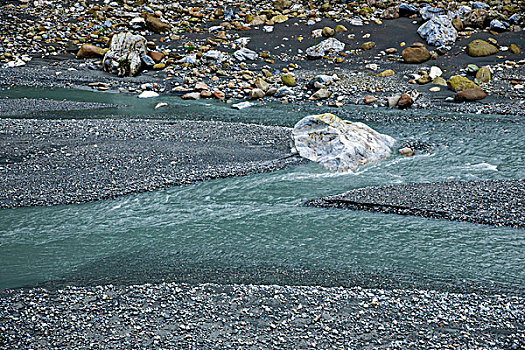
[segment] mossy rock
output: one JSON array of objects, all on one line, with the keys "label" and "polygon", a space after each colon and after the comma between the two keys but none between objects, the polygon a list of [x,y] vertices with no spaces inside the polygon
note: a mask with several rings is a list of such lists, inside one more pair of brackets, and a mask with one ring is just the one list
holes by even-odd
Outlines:
[{"label": "mossy rock", "polygon": [[296,80],[295,79],[293,75],[289,74],[286,74],[281,76],[281,80],[283,84],[289,87],[293,87],[297,86]]},{"label": "mossy rock", "polygon": [[289,19],[288,16],[280,14],[279,15],[273,16],[270,20],[276,23],[283,23],[287,21]]},{"label": "mossy rock", "polygon": [[482,57],[489,56],[495,54],[499,52],[499,49],[495,46],[483,40],[473,40],[469,45],[468,43],[467,48],[466,50],[468,55],[474,57]]},{"label": "mossy rock", "polygon": [[479,82],[489,82],[491,79],[491,71],[489,67],[490,66],[482,66],[476,73],[476,80]]},{"label": "mossy rock", "polygon": [[520,48],[516,45],[515,44],[511,44],[509,47],[509,50],[514,54],[520,54],[521,52]]},{"label": "mossy rock", "polygon": [[447,81],[443,78],[441,77],[437,77],[433,79],[432,83],[436,85],[443,86],[447,86]]},{"label": "mossy rock", "polygon": [[463,77],[459,75],[455,75],[450,78],[447,83],[448,87],[452,90],[456,92],[465,90],[470,89],[479,88],[479,86],[477,85],[472,81],[467,78]]},{"label": "mossy rock", "polygon": [[335,30],[327,26],[322,29],[322,36],[326,37],[330,37],[334,35],[335,34]]},{"label": "mossy rock", "polygon": [[369,41],[371,42],[366,42],[361,45],[361,49],[366,51],[369,50],[370,50],[375,47],[375,42]]},{"label": "mossy rock", "polygon": [[392,76],[396,73],[393,70],[389,69],[387,70],[386,70],[382,72],[377,75],[379,77],[387,77]]}]

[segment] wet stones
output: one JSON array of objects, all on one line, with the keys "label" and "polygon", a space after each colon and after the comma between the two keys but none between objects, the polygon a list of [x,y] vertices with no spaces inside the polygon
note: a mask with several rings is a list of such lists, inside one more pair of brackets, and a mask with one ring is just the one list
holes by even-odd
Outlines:
[{"label": "wet stones", "polygon": [[431,57],[430,53],[427,49],[424,44],[415,42],[409,47],[405,48],[402,52],[402,57],[404,62],[414,64],[422,63],[428,61]]},{"label": "wet stones", "polygon": [[128,33],[122,33],[114,35],[111,42],[109,51],[105,55],[103,59],[103,67],[105,71],[115,74],[121,77],[126,76],[133,76],[137,75],[141,67],[141,56],[147,56],[146,39],[139,35],[135,35]]},{"label": "wet stones", "polygon": [[495,46],[483,40],[478,39],[473,41],[467,45],[466,51],[469,56],[476,57],[482,57],[489,56],[495,54],[499,52],[499,49]]},{"label": "wet stones", "polygon": [[297,84],[295,78],[292,74],[285,74],[281,76],[281,80],[284,85],[289,87],[293,87],[297,86]]},{"label": "wet stones", "polygon": [[77,58],[83,59],[96,58],[100,58],[104,56],[107,53],[108,49],[104,49],[94,45],[88,44],[82,44],[78,52],[77,53]]},{"label": "wet stones", "polygon": [[470,88],[472,89],[468,89],[458,92],[455,97],[453,101],[459,102],[474,101],[483,99],[488,95],[482,89],[478,88]]},{"label": "wet stones", "polygon": [[491,79],[491,71],[489,66],[482,66],[476,73],[476,79],[478,82],[482,82],[486,83],[490,81]]},{"label": "wet stones", "polygon": [[145,22],[148,28],[152,31],[156,33],[163,33],[168,31],[171,29],[171,25],[167,23],[164,22],[158,18],[153,15],[149,14],[148,14],[146,15],[145,16]]},{"label": "wet stones", "polygon": [[406,109],[410,107],[414,102],[411,96],[405,93],[401,95],[397,103],[397,107],[400,109]]},{"label": "wet stones", "polygon": [[361,45],[361,49],[365,51],[367,51],[373,49],[375,46],[376,45],[375,42],[369,41],[370,42],[366,42]]},{"label": "wet stones", "polygon": [[449,88],[450,89],[456,92],[465,90],[469,89],[480,88],[476,84],[467,78],[459,75],[455,75],[450,78],[447,83]]}]

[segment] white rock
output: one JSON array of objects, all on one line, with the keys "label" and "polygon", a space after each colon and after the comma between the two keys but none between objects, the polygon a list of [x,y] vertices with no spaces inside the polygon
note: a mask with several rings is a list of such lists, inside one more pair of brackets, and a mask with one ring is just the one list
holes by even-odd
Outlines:
[{"label": "white rock", "polygon": [[436,79],[434,78],[439,77],[441,76],[443,72],[442,71],[439,67],[435,66],[432,66],[430,70],[430,71],[429,75],[431,79]]},{"label": "white rock", "polygon": [[269,33],[273,32],[274,28],[273,26],[264,26],[263,29],[264,32]]},{"label": "white rock", "polygon": [[158,97],[159,95],[159,94],[153,91],[144,91],[137,97],[140,98],[151,98]]},{"label": "white rock", "polygon": [[232,104],[231,108],[239,110],[250,107],[255,105],[256,104],[251,102],[245,101],[247,102],[236,103],[238,104]]},{"label": "white rock", "polygon": [[379,67],[377,64],[373,63],[369,64],[368,64],[364,67],[367,69],[369,69],[373,71],[377,71]]},{"label": "white rock", "polygon": [[395,142],[394,138],[379,133],[362,123],[345,121],[330,113],[308,116],[299,121],[293,129],[293,135],[295,147],[301,156],[308,159],[319,163],[329,170],[344,172],[352,171],[362,165],[389,157],[392,153],[391,149]]}]

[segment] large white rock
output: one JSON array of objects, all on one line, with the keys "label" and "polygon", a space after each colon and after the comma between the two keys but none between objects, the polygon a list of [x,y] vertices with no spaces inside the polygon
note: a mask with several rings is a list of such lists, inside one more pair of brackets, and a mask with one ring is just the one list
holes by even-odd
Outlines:
[{"label": "large white rock", "polygon": [[128,33],[121,33],[113,36],[111,42],[109,51],[105,55],[103,59],[103,67],[105,71],[115,74],[121,77],[126,76],[133,76],[137,75],[141,67],[141,57],[147,55],[146,40],[143,36]]},{"label": "large white rock", "polygon": [[391,137],[377,132],[363,123],[346,121],[330,113],[308,116],[299,121],[293,129],[293,136],[296,148],[300,156],[319,163],[329,170],[344,172],[352,171],[365,164],[387,158],[392,154],[392,148],[396,140]]},{"label": "large white rock", "polygon": [[323,57],[327,53],[332,52],[336,53],[341,51],[345,49],[345,44],[334,38],[329,38],[314,46],[310,47],[306,49],[306,53],[309,58],[319,58]]}]

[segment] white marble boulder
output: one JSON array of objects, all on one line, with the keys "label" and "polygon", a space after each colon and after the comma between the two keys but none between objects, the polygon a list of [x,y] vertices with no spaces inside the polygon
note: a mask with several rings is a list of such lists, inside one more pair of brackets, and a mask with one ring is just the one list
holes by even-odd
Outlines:
[{"label": "white marble boulder", "polygon": [[387,135],[381,134],[364,124],[359,122],[345,121],[330,113],[307,116],[298,122],[293,129],[293,137],[297,151],[303,157],[319,163],[329,170],[340,172],[347,172],[354,171],[360,166],[387,158],[391,155],[395,139]]},{"label": "white marble boulder", "polygon": [[109,51],[105,55],[103,59],[103,69],[108,72],[118,75],[119,77],[130,76],[134,76],[139,73],[142,63],[142,57],[146,57],[147,55],[146,39],[142,36],[128,33],[121,33],[113,36],[111,42]]}]

